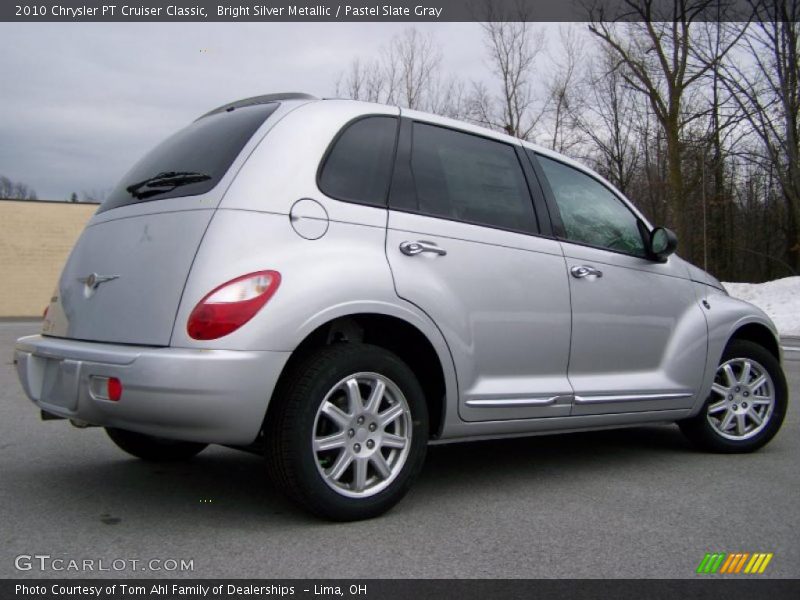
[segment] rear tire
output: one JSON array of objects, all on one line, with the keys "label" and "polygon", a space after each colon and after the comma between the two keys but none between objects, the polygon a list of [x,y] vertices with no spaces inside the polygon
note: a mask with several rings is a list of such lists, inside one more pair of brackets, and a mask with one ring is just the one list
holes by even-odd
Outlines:
[{"label": "rear tire", "polygon": [[721,453],[740,453],[756,451],[770,441],[780,429],[787,408],[788,392],[785,376],[777,359],[762,346],[746,340],[733,340],[726,347],[715,375],[712,391],[701,410],[696,416],[678,423],[682,431],[695,445],[704,450]]},{"label": "rear tire", "polygon": [[350,521],[375,517],[391,509],[407,492],[423,466],[428,439],[428,415],[423,391],[410,368],[395,355],[381,347],[358,343],[342,343],[320,348],[290,372],[273,399],[266,423],[267,460],[270,477],[285,494],[316,515],[336,521]]},{"label": "rear tire", "polygon": [[187,460],[193,457],[206,448],[207,444],[167,439],[116,428],[106,428],[106,432],[110,438],[119,448],[136,457],[147,461],[160,462],[165,462]]}]

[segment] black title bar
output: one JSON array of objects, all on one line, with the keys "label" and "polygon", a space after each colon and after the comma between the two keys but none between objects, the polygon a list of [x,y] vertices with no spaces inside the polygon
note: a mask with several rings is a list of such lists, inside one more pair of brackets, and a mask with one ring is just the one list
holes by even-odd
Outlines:
[{"label": "black title bar", "polygon": [[441,600],[449,597],[464,600],[509,599],[531,600],[565,598],[577,600],[602,599],[671,600],[683,598],[724,598],[728,600],[751,600],[755,598],[768,598],[772,600],[795,599],[800,597],[800,580],[776,580],[753,578],[722,579],[712,576],[699,576],[695,579],[679,580],[478,580],[302,580],[162,579],[76,579],[72,580],[18,579],[0,581],[0,597],[4,599],[71,600],[91,598],[106,600],[175,600],[244,599],[385,600]]},{"label": "black title bar", "polygon": [[383,22],[424,21],[437,22],[510,21],[569,22],[596,20],[615,21],[673,21],[682,19],[684,14],[675,11],[683,6],[693,21],[745,21],[753,18],[750,0],[689,0],[683,3],[672,0],[395,0],[391,1],[337,0],[231,0],[179,0],[165,3],[154,0],[105,0],[78,0],[48,1],[34,0],[30,2],[1,3],[0,8],[0,22],[148,22],[163,21],[186,22],[336,22]]}]

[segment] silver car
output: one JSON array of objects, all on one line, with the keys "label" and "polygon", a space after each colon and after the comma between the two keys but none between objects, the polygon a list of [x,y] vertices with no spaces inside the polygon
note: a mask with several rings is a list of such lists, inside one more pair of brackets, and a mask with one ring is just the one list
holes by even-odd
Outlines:
[{"label": "silver car", "polygon": [[748,452],[763,446],[777,433],[786,412],[787,392],[776,329],[765,313],[729,296],[715,278],[675,256],[676,238],[667,228],[654,228],[610,183],[570,159],[503,134],[417,111],[347,100],[322,100],[302,94],[279,94],[238,101],[210,111],[156,147],[130,170],[94,215],[68,258],[39,334],[16,342],[16,364],[24,390],[47,418],[65,418],[80,426],[102,426],[121,449],[145,460],[187,459],[213,443],[264,453],[271,477],[288,495],[318,515],[339,521],[366,518],[385,512],[405,494],[420,471],[428,444],[676,421],[696,445],[715,452]]}]

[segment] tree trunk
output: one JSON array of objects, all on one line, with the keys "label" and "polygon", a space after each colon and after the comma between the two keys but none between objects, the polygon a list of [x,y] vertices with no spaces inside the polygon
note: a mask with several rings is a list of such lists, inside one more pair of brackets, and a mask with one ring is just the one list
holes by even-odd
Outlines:
[{"label": "tree trunk", "polygon": [[671,118],[666,124],[667,180],[669,188],[668,193],[669,202],[668,219],[678,237],[680,255],[691,262],[694,256],[691,229],[691,220],[687,210],[687,205],[684,193],[682,161],[682,154],[680,146],[680,130],[677,118]]},{"label": "tree trunk", "polygon": [[797,194],[793,193],[794,190],[786,189],[784,192],[784,197],[787,213],[786,242],[785,246],[784,259],[791,267],[796,275],[800,275],[800,199],[797,198]]}]

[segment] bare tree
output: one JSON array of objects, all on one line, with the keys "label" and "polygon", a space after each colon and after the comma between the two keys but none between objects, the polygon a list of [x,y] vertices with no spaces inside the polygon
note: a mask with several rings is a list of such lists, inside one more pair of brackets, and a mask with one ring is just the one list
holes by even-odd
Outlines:
[{"label": "bare tree", "polygon": [[536,61],[544,47],[545,35],[526,20],[523,9],[519,8],[518,21],[503,20],[503,15],[499,14],[492,4],[486,4],[487,21],[481,24],[484,32],[491,69],[499,81],[499,95],[492,95],[484,84],[474,84],[471,103],[471,118],[481,124],[523,139],[530,139],[543,116],[543,109],[537,105],[531,81]]},{"label": "bare tree", "polygon": [[409,28],[393,39],[388,51],[391,63],[395,63],[399,66],[394,71],[398,80],[396,87],[402,104],[412,109],[425,109],[432,98],[433,89],[439,75],[439,70],[441,62],[441,49],[435,44],[431,34],[423,35],[415,28]]},{"label": "bare tree", "polygon": [[469,119],[470,99],[464,81],[454,76],[451,76],[445,79],[441,78],[437,78],[432,85],[430,98],[426,108],[430,112],[451,118],[458,119]]},{"label": "bare tree", "polygon": [[731,91],[747,122],[761,142],[761,150],[758,154],[763,166],[775,167],[775,174],[783,197],[785,214],[784,227],[785,232],[784,259],[796,272],[800,271],[800,19],[800,0],[754,0],[754,20],[743,41],[748,57],[746,61],[731,60],[726,62],[723,80],[726,87]]},{"label": "bare tree", "polygon": [[427,110],[453,116],[461,116],[464,112],[465,96],[463,83],[454,77],[444,79],[441,72],[442,53],[431,34],[424,35],[415,28],[408,28],[391,39],[388,45],[383,47],[378,58],[366,62],[357,57],[350,64],[346,72],[340,75],[336,85],[336,93],[354,99],[398,105],[412,109]]},{"label": "bare tree", "polygon": [[654,0],[622,0],[622,4],[630,16],[637,18],[638,22],[620,23],[598,20],[598,14],[593,14],[589,30],[611,50],[616,58],[616,65],[626,83],[646,98],[657,121],[663,130],[666,148],[668,195],[673,225],[682,239],[682,246],[691,260],[694,254],[694,246],[691,234],[692,215],[687,209],[683,171],[683,157],[682,140],[685,126],[705,115],[705,109],[690,105],[687,101],[688,93],[727,53],[737,40],[728,40],[712,61],[699,59],[693,51],[693,25],[701,20],[716,0],[673,0],[667,3]]},{"label": "bare tree", "polygon": [[647,139],[646,125],[640,123],[640,107],[632,89],[626,85],[616,65],[615,57],[609,49],[605,49],[598,60],[593,62],[587,76],[587,84],[584,89],[588,97],[576,121],[576,125],[590,141],[596,153],[595,159],[599,170],[623,193],[627,193],[634,176],[641,167],[640,160],[641,141]]},{"label": "bare tree", "polygon": [[7,199],[34,200],[38,199],[35,191],[26,184],[19,182],[15,182],[4,176],[0,176],[0,198]]},{"label": "bare tree", "polygon": [[663,223],[668,222],[668,209],[669,203],[667,193],[666,159],[665,136],[650,107],[649,103],[645,102],[636,116],[636,129],[638,137],[638,146],[641,153],[641,171],[637,170],[638,184],[638,191],[633,195],[647,206],[647,212],[656,222]]},{"label": "bare tree", "polygon": [[[733,162],[736,154],[749,145],[746,129],[740,126],[742,115],[731,95],[721,83],[722,55],[730,40],[736,40],[738,46],[748,23],[727,23],[718,18],[697,24],[693,51],[700,61],[711,67],[692,92],[689,101],[698,106],[705,106],[705,117],[684,136],[687,158],[686,165],[691,172],[684,177],[692,191],[687,195],[701,201],[703,209],[703,264],[716,273],[733,275],[734,250],[730,240],[735,237],[734,228],[736,172],[747,172]],[[718,17],[722,15],[722,3],[716,7]],[[738,49],[735,45],[730,52],[735,55]]]},{"label": "bare tree", "polygon": [[559,31],[560,42],[558,56],[550,58],[555,71],[551,77],[547,87],[547,97],[545,103],[545,113],[549,116],[550,146],[553,150],[563,153],[567,153],[581,142],[580,130],[577,125],[583,108],[581,81],[584,77],[581,68],[584,58],[581,48],[582,41],[574,27],[562,26]]},{"label": "bare tree", "polygon": [[364,63],[360,58],[354,58],[346,74],[340,74],[336,84],[336,95],[371,102],[382,102],[387,85],[379,61],[372,61]]}]

